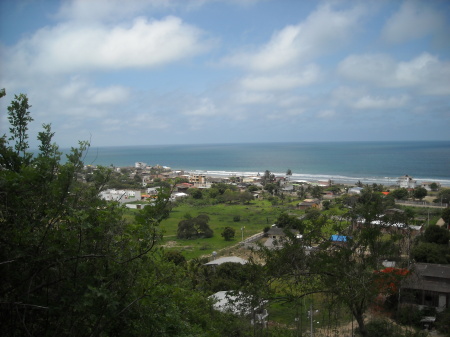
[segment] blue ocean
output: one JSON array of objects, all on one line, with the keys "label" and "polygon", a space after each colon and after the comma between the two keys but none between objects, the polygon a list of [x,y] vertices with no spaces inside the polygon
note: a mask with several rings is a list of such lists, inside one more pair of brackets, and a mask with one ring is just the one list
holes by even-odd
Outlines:
[{"label": "blue ocean", "polygon": [[193,145],[174,145],[111,147],[91,147],[85,159],[85,164],[121,167],[134,166],[135,162],[144,162],[150,165],[168,166],[175,170],[206,173],[219,176],[229,176],[236,175],[247,176],[263,174],[266,169],[277,175],[284,175],[289,168],[292,172],[291,180],[314,181],[331,179],[336,182],[353,183],[360,181],[364,183],[381,183],[389,185],[395,183],[397,178],[406,174],[419,181],[433,181],[445,186],[450,186],[450,141],[434,141],[420,142],[410,141],[408,142],[332,142],[286,143],[233,144]]}]

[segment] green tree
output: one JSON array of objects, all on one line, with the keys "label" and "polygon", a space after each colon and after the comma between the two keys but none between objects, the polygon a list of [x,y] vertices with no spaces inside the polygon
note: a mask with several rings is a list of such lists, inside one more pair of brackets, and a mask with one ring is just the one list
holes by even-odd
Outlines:
[{"label": "green tree", "polygon": [[436,200],[434,201],[450,204],[450,188],[444,188],[439,191],[439,192]]},{"label": "green tree", "polygon": [[178,227],[177,233],[177,237],[181,239],[205,238],[209,238],[213,236],[213,232],[208,223],[210,218],[205,214],[201,214],[196,217],[183,220],[179,222]]},{"label": "green tree", "polygon": [[252,193],[248,191],[244,191],[244,192],[239,193],[238,198],[239,196],[239,200],[244,204],[246,203],[248,204],[253,200],[254,200],[253,194]]},{"label": "green tree", "polygon": [[310,193],[313,198],[321,199],[323,198],[323,194],[324,188],[320,186],[316,185],[314,185],[311,189]]},{"label": "green tree", "polygon": [[430,185],[431,190],[433,191],[437,191],[439,187],[437,184],[438,183],[432,182]]},{"label": "green tree", "polygon": [[232,228],[227,226],[227,228],[226,226],[221,234],[222,237],[224,237],[225,241],[231,241],[235,236],[235,229]]},{"label": "green tree", "polygon": [[442,215],[441,216],[443,220],[444,220],[447,225],[450,225],[450,208],[447,208],[442,211]]},{"label": "green tree", "polygon": [[[118,203],[101,200],[98,196],[100,191],[108,182],[110,170],[106,168],[98,169],[89,185],[78,179],[82,174],[84,165],[82,159],[89,146],[88,142],[81,142],[69,152],[65,161],[61,162],[58,147],[51,142],[53,134],[49,125],[39,134],[40,145],[38,154],[34,157],[28,154],[26,115],[20,109],[9,109],[12,124],[21,119],[24,123],[10,132],[17,133],[8,140],[6,135],[0,138],[0,217],[2,229],[0,240],[0,316],[2,334],[9,336],[48,336],[53,335],[76,336],[163,336],[188,335],[205,336],[210,333],[217,336],[218,332],[211,318],[209,302],[199,293],[193,291],[184,271],[172,263],[166,262],[154,248],[163,235],[158,224],[169,215],[168,194],[163,190],[154,204],[139,211],[134,219],[124,217],[125,208]],[[18,100],[11,107],[21,106],[25,96],[17,96]]]},{"label": "green tree", "polygon": [[416,187],[414,190],[413,194],[414,198],[421,200],[425,197],[427,196],[427,190],[423,187]]},{"label": "green tree", "polygon": [[28,129],[28,125],[33,119],[31,118],[29,109],[32,107],[28,103],[28,98],[25,94],[15,95],[15,99],[11,103],[11,104],[8,108],[8,120],[11,125],[9,129],[10,133],[9,141],[15,141],[14,147],[17,155],[22,154],[22,158],[27,159],[31,159],[31,154],[27,153],[26,152],[28,148],[28,141],[27,143],[28,135],[27,133]]},{"label": "green tree", "polygon": [[407,199],[409,193],[407,189],[405,188],[400,188],[392,191],[391,193],[394,197],[395,199],[402,200]]},{"label": "green tree", "polygon": [[292,173],[291,169],[289,169],[286,171],[286,175],[288,179],[289,180],[292,175]]},{"label": "green tree", "polygon": [[423,240],[426,242],[440,244],[447,245],[450,239],[450,231],[443,227],[441,227],[437,225],[429,225],[425,230],[424,234],[423,235]]}]

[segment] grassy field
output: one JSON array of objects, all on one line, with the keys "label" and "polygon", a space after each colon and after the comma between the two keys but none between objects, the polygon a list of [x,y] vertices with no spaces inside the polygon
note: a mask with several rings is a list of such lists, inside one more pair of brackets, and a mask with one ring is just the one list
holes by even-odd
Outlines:
[{"label": "grassy field", "polygon": [[[275,221],[280,213],[284,208],[276,208],[266,201],[255,201],[251,203],[243,205],[239,204],[220,204],[212,206],[205,206],[201,207],[184,204],[173,209],[169,218],[161,223],[161,227],[164,231],[164,245],[169,249],[175,249],[180,250],[187,259],[208,255],[211,256],[213,250],[217,252],[224,248],[238,244],[241,240],[263,231],[264,227],[272,225]],[[190,214],[193,218],[200,214],[206,214],[210,217],[209,226],[214,232],[214,237],[206,239],[180,240],[176,238],[178,223],[183,220],[186,214]],[[226,226],[235,229],[235,238],[230,241],[225,241],[221,234]],[[235,217],[239,217],[240,221],[234,221]]]},{"label": "grassy field", "polygon": [[[302,214],[305,212],[294,209],[287,204],[277,206],[273,206],[270,202],[262,200],[255,200],[248,204],[220,204],[209,206],[194,206],[187,204],[182,204],[172,209],[170,217],[161,223],[161,228],[164,232],[164,239],[162,243],[167,249],[180,250],[187,259],[189,259],[205,256],[210,256],[214,250],[220,254],[220,250],[237,244],[241,241],[255,234],[262,232],[265,227],[270,226],[275,222],[281,212],[287,211],[291,214]],[[184,219],[186,214],[196,217],[200,214],[206,214],[210,217],[209,226],[214,232],[213,238],[203,239],[181,240],[176,237],[179,222]],[[221,234],[226,226],[235,229],[235,237],[230,241],[225,241]],[[135,210],[128,210],[126,215],[130,220],[134,216]],[[240,221],[235,221],[235,217],[239,217]]]}]

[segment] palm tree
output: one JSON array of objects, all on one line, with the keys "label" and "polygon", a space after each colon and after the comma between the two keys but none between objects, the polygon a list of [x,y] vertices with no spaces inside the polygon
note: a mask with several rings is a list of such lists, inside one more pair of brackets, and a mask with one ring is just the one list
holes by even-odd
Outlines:
[{"label": "palm tree", "polygon": [[292,172],[291,169],[288,169],[286,173],[286,175],[288,178],[288,180],[290,180],[290,176],[292,176]]}]

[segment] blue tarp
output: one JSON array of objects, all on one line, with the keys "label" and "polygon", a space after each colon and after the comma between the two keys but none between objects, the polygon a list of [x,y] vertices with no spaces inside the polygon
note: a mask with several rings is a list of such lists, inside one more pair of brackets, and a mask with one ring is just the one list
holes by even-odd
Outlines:
[{"label": "blue tarp", "polygon": [[347,236],[339,235],[332,235],[330,239],[331,241],[338,242],[346,242],[348,241],[348,237]]}]

